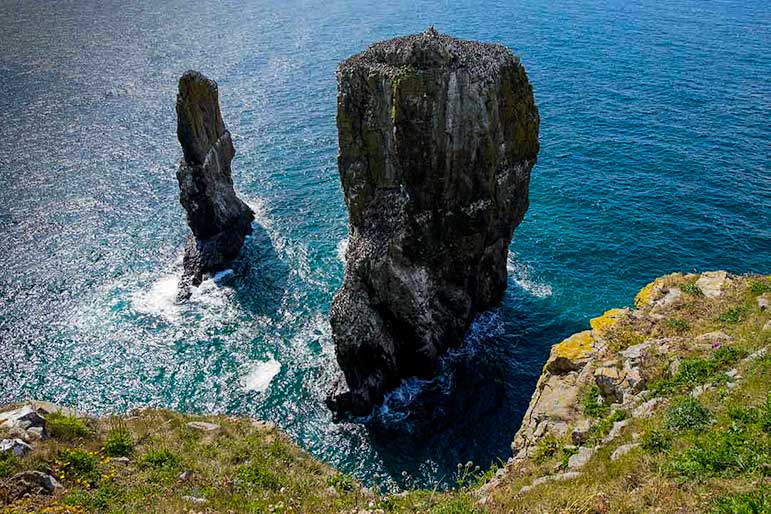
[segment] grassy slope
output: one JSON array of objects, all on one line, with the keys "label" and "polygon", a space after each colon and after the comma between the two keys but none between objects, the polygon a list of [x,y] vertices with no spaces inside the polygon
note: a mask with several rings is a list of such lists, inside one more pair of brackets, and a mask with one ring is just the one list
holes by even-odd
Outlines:
[{"label": "grassy slope", "polygon": [[[489,502],[479,505],[479,485],[492,474],[467,478],[457,491],[413,491],[397,496],[375,496],[349,478],[316,461],[274,429],[247,419],[191,416],[160,410],[145,410],[132,417],[89,419],[83,422],[63,417],[48,418],[51,439],[34,443],[35,451],[21,458],[0,458],[0,513],[43,512],[356,512],[363,511],[456,513],[497,512],[771,512],[771,398],[771,354],[751,362],[746,356],[771,342],[771,331],[761,329],[771,316],[757,307],[757,295],[771,290],[771,278],[754,276],[736,278],[721,299],[703,298],[692,285],[696,276],[674,275],[659,280],[686,292],[658,321],[644,315],[628,317],[607,330],[606,339],[615,351],[647,339],[668,337],[676,341],[677,353],[683,362],[677,375],[670,376],[667,357],[654,358],[647,370],[650,388],[667,401],[651,419],[633,419],[618,439],[600,449],[576,480],[543,484],[521,495],[519,490],[536,478],[559,470],[570,452],[568,441],[550,440],[537,457],[509,471],[497,486],[486,492]],[[27,468],[51,472],[65,486],[52,496],[33,496],[9,504],[1,480]],[[716,330],[723,330],[734,339],[720,351],[694,344],[695,336]],[[645,443],[613,463],[609,456],[617,446],[633,441]],[[600,437],[609,427],[609,413],[596,408],[595,429]],[[193,419],[221,424],[221,430],[206,432],[186,426]],[[695,386],[706,383],[715,385],[695,402],[684,400]],[[736,367],[742,378],[732,386],[723,372]],[[107,453],[129,455],[129,464],[111,461]],[[206,498],[207,504],[197,504],[184,496]],[[185,481],[178,478],[185,470],[192,472]]]}]

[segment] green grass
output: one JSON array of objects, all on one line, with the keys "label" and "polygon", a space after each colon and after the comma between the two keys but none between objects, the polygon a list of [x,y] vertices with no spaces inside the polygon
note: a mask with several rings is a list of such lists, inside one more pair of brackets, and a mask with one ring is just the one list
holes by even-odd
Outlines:
[{"label": "green grass", "polygon": [[596,384],[592,384],[585,393],[582,401],[583,411],[585,415],[594,418],[601,418],[607,416],[609,411],[609,407],[603,398],[600,389]]},{"label": "green grass", "polygon": [[675,318],[665,319],[665,325],[676,333],[681,334],[686,332],[691,328],[688,322],[684,320]]},{"label": "green grass", "polygon": [[66,477],[79,483],[83,483],[90,487],[98,483],[100,479],[100,473],[98,467],[98,462],[97,453],[82,449],[75,449],[65,448],[59,452],[57,463]]},{"label": "green grass", "polygon": [[754,295],[758,295],[766,293],[771,292],[771,279],[765,279],[752,281],[749,288],[750,292]]},{"label": "green grass", "polygon": [[642,449],[649,453],[660,453],[669,451],[672,446],[672,435],[666,431],[654,429],[648,432],[642,437],[641,444]]},{"label": "green grass", "polygon": [[263,462],[254,462],[243,466],[237,471],[236,476],[237,480],[248,486],[264,488],[274,491],[280,490],[282,486],[282,482],[280,477],[270,469]]},{"label": "green grass", "polygon": [[51,413],[46,418],[46,429],[52,438],[68,441],[74,441],[75,439],[88,437],[91,432],[84,422],[74,416],[69,416],[58,413]]},{"label": "green grass", "polygon": [[735,347],[724,345],[714,350],[708,358],[695,358],[685,359],[681,362],[677,372],[674,377],[661,379],[653,383],[649,389],[659,396],[663,396],[690,391],[695,387],[711,381],[724,382],[726,378],[722,372],[747,355],[746,351]]},{"label": "green grass", "polygon": [[755,491],[747,493],[739,493],[721,498],[715,502],[715,506],[712,510],[712,514],[766,514],[771,513],[771,495],[768,490],[768,487],[763,485]]},{"label": "green grass", "polygon": [[548,434],[538,442],[534,456],[535,462],[543,462],[557,454],[560,447],[560,443],[553,434]]},{"label": "green grass", "polygon": [[712,415],[709,410],[700,404],[698,400],[689,396],[676,400],[667,410],[665,414],[666,426],[669,430],[676,431],[681,431],[699,429],[705,427],[711,423],[713,419]]},{"label": "green grass", "polygon": [[176,470],[179,466],[179,459],[176,454],[165,448],[159,448],[148,451],[141,459],[140,464],[146,467],[162,470]]},{"label": "green grass", "polygon": [[14,456],[12,452],[4,452],[0,454],[0,478],[4,478],[13,475],[17,471],[18,467],[18,459]]},{"label": "green grass", "polygon": [[111,457],[128,457],[133,451],[133,441],[131,435],[122,422],[118,421],[116,425],[112,427],[107,437],[103,446],[103,450],[105,454]]},{"label": "green grass", "polygon": [[746,315],[746,308],[743,306],[736,306],[728,309],[721,314],[718,318],[720,322],[733,324],[738,323],[744,320]]},{"label": "green grass", "polygon": [[693,282],[688,282],[682,285],[680,288],[682,292],[688,295],[695,296],[703,296],[703,294],[699,288],[696,285],[695,281],[691,281]]}]

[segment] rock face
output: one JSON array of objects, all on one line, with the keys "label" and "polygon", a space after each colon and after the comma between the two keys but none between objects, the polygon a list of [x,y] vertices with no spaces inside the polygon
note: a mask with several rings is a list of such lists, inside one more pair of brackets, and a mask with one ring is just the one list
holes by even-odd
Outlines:
[{"label": "rock face", "polygon": [[230,134],[224,124],[220,111],[217,84],[196,71],[188,71],[180,79],[176,107],[178,123],[177,133],[184,155],[177,168],[177,177],[180,189],[180,202],[186,211],[188,223],[192,231],[185,248],[183,278],[180,287],[180,297],[189,297],[189,286],[200,284],[204,274],[222,270],[228,262],[238,256],[246,235],[251,232],[251,223],[254,218],[252,210],[235,195],[230,164],[235,154]]},{"label": "rock face", "polygon": [[406,376],[427,376],[434,372],[438,359],[449,347],[460,345],[474,316],[500,302],[506,288],[508,247],[515,229],[528,209],[528,180],[538,152],[539,115],[525,70],[513,53],[501,45],[458,40],[429,29],[424,33],[381,42],[343,62],[338,69],[338,99],[339,171],[349,214],[349,238],[345,279],[333,302],[330,316],[337,358],[348,383],[327,401],[332,410],[365,414]]}]

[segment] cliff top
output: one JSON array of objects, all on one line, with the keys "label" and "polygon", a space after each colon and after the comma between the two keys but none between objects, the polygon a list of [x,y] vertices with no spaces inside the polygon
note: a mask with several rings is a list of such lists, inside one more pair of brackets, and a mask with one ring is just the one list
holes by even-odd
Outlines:
[{"label": "cliff top", "polygon": [[439,32],[430,26],[425,32],[396,38],[374,44],[364,51],[351,57],[340,64],[337,73],[345,73],[360,70],[392,77],[405,67],[421,70],[444,68],[453,70],[464,69],[481,78],[495,76],[504,64],[519,63],[518,59],[510,49],[500,44],[457,39]]},{"label": "cliff top", "polygon": [[128,416],[95,418],[40,402],[0,408],[0,514],[114,512],[277,512],[351,513],[530,512],[767,512],[771,499],[769,461],[771,441],[771,276],[706,273],[698,275],[675,274],[657,279],[639,292],[632,308],[612,309],[590,322],[591,328],[554,345],[515,443],[522,455],[511,459],[506,469],[476,470],[471,463],[459,466],[455,490],[413,490],[393,496],[370,490],[312,458],[271,425],[246,418],[189,415],[157,410],[139,410]]}]

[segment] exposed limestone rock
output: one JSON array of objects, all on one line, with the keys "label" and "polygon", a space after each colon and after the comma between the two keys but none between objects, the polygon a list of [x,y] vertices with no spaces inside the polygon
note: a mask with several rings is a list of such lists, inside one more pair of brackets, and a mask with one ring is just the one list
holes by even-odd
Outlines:
[{"label": "exposed limestone rock", "polygon": [[641,445],[638,443],[629,443],[631,444],[626,444],[618,447],[611,455],[611,461],[615,461],[617,460],[634,449]]},{"label": "exposed limestone rock", "polygon": [[583,467],[589,462],[594,455],[596,451],[596,447],[579,447],[578,452],[568,458],[568,470],[574,471]]},{"label": "exposed limestone rock", "polygon": [[192,231],[185,248],[183,277],[180,286],[180,299],[190,295],[189,285],[200,285],[204,275],[224,269],[228,262],[237,257],[245,238],[251,231],[251,223],[254,217],[252,210],[237,197],[234,190],[230,165],[235,153],[230,134],[225,127],[220,111],[217,84],[197,72],[189,71],[180,78],[176,107],[178,123],[177,134],[185,157],[180,161],[177,171],[177,178],[180,189],[180,202],[186,211],[188,224]]},{"label": "exposed limestone rock", "polygon": [[577,478],[581,476],[581,473],[576,471],[571,471],[562,473],[540,477],[534,480],[530,486],[524,486],[520,489],[519,494],[523,494],[527,492],[533,488],[551,481],[565,481]]},{"label": "exposed limestone rock", "polygon": [[607,311],[601,316],[590,320],[590,325],[593,330],[600,334],[604,333],[608,329],[614,325],[619,321],[625,318],[629,315],[630,311],[628,308],[615,308]]},{"label": "exposed limestone rock", "polygon": [[721,330],[703,334],[695,338],[697,343],[712,343],[717,342],[724,343],[728,343],[732,341],[732,337]]},{"label": "exposed limestone rock", "polygon": [[587,441],[591,426],[591,422],[587,419],[584,419],[578,422],[577,422],[571,433],[571,439],[574,445],[581,445]]},{"label": "exposed limestone rock", "polygon": [[603,365],[595,370],[594,375],[595,382],[605,398],[611,398],[615,402],[619,402],[623,400],[623,392],[621,386],[623,380],[623,376],[619,372],[614,363],[607,365]]},{"label": "exposed limestone rock", "polygon": [[0,413],[0,425],[9,429],[16,427],[26,430],[35,427],[45,428],[45,420],[38,411],[34,409],[32,405],[28,404],[10,411]]},{"label": "exposed limestone rock", "polygon": [[327,402],[333,410],[365,414],[406,376],[430,376],[447,348],[460,345],[474,316],[501,301],[507,278],[506,260],[513,231],[527,211],[529,176],[538,152],[539,116],[523,66],[510,50],[500,45],[457,40],[430,29],[424,33],[381,42],[342,63],[338,70],[338,98],[339,170],[350,222],[345,279],[333,302],[330,317],[338,361],[347,381]]},{"label": "exposed limestone rock", "polygon": [[613,423],[613,425],[610,431],[607,436],[602,439],[602,443],[605,444],[613,440],[620,435],[624,427],[629,424],[630,420],[629,419],[625,419]]},{"label": "exposed limestone rock", "polygon": [[764,310],[768,309],[771,304],[771,294],[767,293],[765,293],[757,298],[757,303],[758,307],[760,310]]},{"label": "exposed limestone rock", "polygon": [[723,287],[727,280],[727,273],[724,271],[716,271],[712,272],[704,272],[694,285],[707,297],[714,298],[721,296]]},{"label": "exposed limestone rock", "polygon": [[633,411],[632,415],[636,418],[650,418],[658,405],[662,402],[662,398],[654,398],[649,400],[642,404]]},{"label": "exposed limestone rock", "polygon": [[192,422],[188,422],[187,425],[190,428],[207,432],[211,432],[215,431],[220,430],[221,426],[217,424],[199,421],[194,421]]}]

